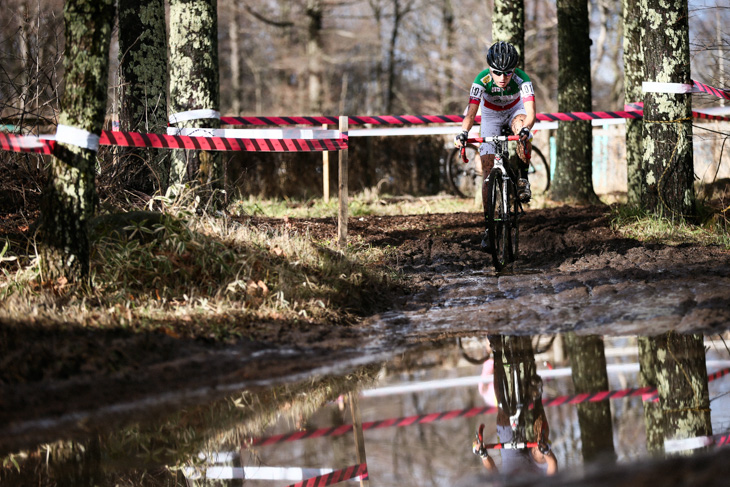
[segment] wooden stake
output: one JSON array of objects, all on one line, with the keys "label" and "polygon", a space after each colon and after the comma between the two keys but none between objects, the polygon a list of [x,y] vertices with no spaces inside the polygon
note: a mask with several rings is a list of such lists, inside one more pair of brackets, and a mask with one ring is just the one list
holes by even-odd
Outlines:
[{"label": "wooden stake", "polygon": [[[358,464],[367,464],[361,416],[359,407],[358,392],[348,392],[348,401],[350,405],[353,424],[353,430],[355,439],[357,460]],[[369,480],[361,478],[360,483],[361,487],[369,487]]]}]

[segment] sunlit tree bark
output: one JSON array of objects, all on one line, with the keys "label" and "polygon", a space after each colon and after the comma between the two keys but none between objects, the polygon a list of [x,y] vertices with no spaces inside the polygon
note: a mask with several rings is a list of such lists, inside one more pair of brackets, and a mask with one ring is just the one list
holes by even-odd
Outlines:
[{"label": "sunlit tree bark", "polygon": [[442,9],[443,38],[445,43],[443,61],[444,61],[443,74],[441,78],[442,87],[440,91],[441,99],[440,103],[442,112],[447,114],[454,113],[459,111],[458,105],[463,102],[461,95],[458,98],[458,102],[454,99],[453,80],[454,72],[452,64],[454,62],[456,30],[454,8],[452,0],[443,0]]},{"label": "sunlit tree bark", "polygon": [[[219,72],[218,57],[217,0],[170,0],[170,26],[169,31],[170,61],[170,110],[172,114],[194,110],[219,110]],[[175,151],[171,169],[171,182],[180,183],[186,181],[195,182],[202,191],[207,193],[208,189],[221,185],[223,173],[219,154],[202,151]],[[208,118],[179,122],[176,127],[195,128],[217,128],[221,125],[219,119]]]},{"label": "sunlit tree bark", "polygon": [[[56,152],[51,160],[49,182],[43,196],[41,219],[41,233],[43,244],[41,250],[41,260],[45,278],[55,279],[63,277],[73,281],[89,275],[89,241],[87,225],[95,210],[97,196],[95,182],[96,148],[87,148],[65,143],[57,143]],[[58,124],[86,131],[97,136],[101,134],[106,110],[109,49],[114,12],[113,0],[101,0],[94,2],[79,0],[66,0],[64,11],[66,48],[64,53],[65,89],[61,99],[62,109]]]},{"label": "sunlit tree bark", "polygon": [[[643,151],[646,191],[644,195],[644,206],[656,214],[682,218],[694,215],[693,163],[691,97],[689,93],[672,93],[648,92],[644,94]],[[687,0],[641,0],[641,16],[644,20],[642,34],[642,44],[644,80],[650,82],[671,83],[676,87],[684,84],[689,88],[692,82],[690,75],[690,56]]]},{"label": "sunlit tree bark", "polygon": [[323,105],[323,73],[324,65],[322,45],[323,9],[321,0],[307,0],[306,10],[307,22],[307,46],[306,50],[307,56],[308,80],[308,108],[309,114],[316,115],[322,113]]},{"label": "sunlit tree bark", "polygon": [[387,85],[385,105],[385,110],[386,114],[393,114],[396,95],[395,90],[396,78],[398,75],[396,68],[396,57],[398,37],[402,26],[406,17],[411,11],[414,4],[414,0],[392,0],[392,26],[388,48],[387,69]]},{"label": "sunlit tree bark", "polygon": [[[167,81],[168,77],[165,9],[163,0],[118,0],[120,77],[119,81],[120,129],[126,131],[166,133],[167,123]],[[154,149],[133,148],[121,151],[117,178],[121,178],[125,187],[151,194],[154,190],[166,190],[169,174],[169,151]]]},{"label": "sunlit tree bark", "polygon": [[[559,57],[558,80],[558,108],[560,112],[591,111],[590,44],[588,8],[587,0],[558,0],[557,5],[558,27],[558,53]],[[557,160],[554,179],[549,195],[553,200],[583,204],[595,204],[600,203],[593,189],[592,176],[592,126],[590,120],[576,122],[559,122],[557,138]]]},{"label": "sunlit tree bark", "polygon": [[[593,393],[609,390],[603,339],[598,336],[578,336],[570,332],[566,337],[571,364],[572,376],[576,393]],[[615,462],[616,456],[613,441],[613,430],[610,404],[607,400],[602,402],[584,403],[578,405],[578,415],[581,434],[582,454],[585,463],[599,460]]]},{"label": "sunlit tree bark", "polygon": [[524,43],[525,31],[524,25],[525,19],[524,0],[495,0],[494,7],[494,14],[492,18],[492,36],[493,42],[502,41],[509,42],[514,45],[518,52],[520,59],[518,67],[524,68],[524,59],[525,47]]},{"label": "sunlit tree bark", "polygon": [[[624,88],[625,100],[626,104],[635,103],[643,100],[642,86],[643,76],[643,68],[641,38],[641,22],[639,0],[623,0],[623,10],[624,32],[623,42],[624,78]],[[628,189],[628,202],[632,205],[639,205],[644,191],[644,185],[642,143],[642,133],[643,127],[641,119],[626,119],[626,146]]]}]

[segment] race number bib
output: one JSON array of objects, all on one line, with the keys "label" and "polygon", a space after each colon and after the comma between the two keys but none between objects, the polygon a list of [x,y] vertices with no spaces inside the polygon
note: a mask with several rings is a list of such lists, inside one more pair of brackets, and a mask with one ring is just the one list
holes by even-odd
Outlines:
[{"label": "race number bib", "polygon": [[534,96],[534,91],[533,86],[531,82],[526,82],[521,85],[521,95],[523,98],[527,97]]}]

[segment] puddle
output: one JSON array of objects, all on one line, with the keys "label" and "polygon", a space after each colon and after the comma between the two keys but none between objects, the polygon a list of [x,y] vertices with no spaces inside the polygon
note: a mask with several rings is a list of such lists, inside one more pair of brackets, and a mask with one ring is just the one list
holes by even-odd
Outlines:
[{"label": "puddle", "polygon": [[[650,457],[644,406],[653,404],[639,377],[639,343],[635,337],[604,338],[606,369],[595,359],[583,362],[581,374],[606,372],[611,399],[594,403],[576,393],[572,370],[565,356],[573,343],[563,338],[491,337],[493,350],[486,363],[488,338],[482,336],[425,344],[419,352],[403,353],[383,363],[360,366],[344,377],[317,376],[295,384],[233,394],[229,399],[189,409],[115,432],[104,432],[83,443],[57,442],[6,459],[0,475],[1,485],[236,485],[287,486],[312,477],[357,477],[366,468],[371,486],[471,485],[497,478],[515,462],[515,451],[487,449],[496,472],[490,471],[472,450],[476,430],[484,423],[483,443],[510,443],[509,415],[499,413],[496,396],[506,402],[514,393],[499,393],[502,384],[510,390],[517,379],[522,396],[539,397],[522,416],[527,441],[534,441],[536,423],[548,428],[542,460],[523,469],[556,465],[559,472],[581,473],[591,461],[630,465]],[[711,375],[730,367],[730,354],[722,341],[705,339],[705,364],[711,380],[706,384],[710,401],[703,432],[672,430],[668,418],[663,433],[667,439],[701,438],[664,443],[670,450],[705,451],[719,446],[696,447],[730,431],[730,377]],[[700,385],[693,381],[697,353],[703,353],[701,341],[694,351],[670,337],[666,351],[658,341],[656,357],[670,355],[678,366],[666,404],[690,393],[698,401],[693,407],[702,410]],[[595,407],[609,415],[587,417],[579,416],[579,408]],[[353,416],[362,424],[362,441],[358,452]],[[351,486],[357,480],[344,480]]]}]

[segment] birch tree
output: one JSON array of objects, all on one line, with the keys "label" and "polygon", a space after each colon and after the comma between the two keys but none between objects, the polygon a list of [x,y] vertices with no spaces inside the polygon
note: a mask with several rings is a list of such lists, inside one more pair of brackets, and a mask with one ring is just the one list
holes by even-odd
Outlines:
[{"label": "birch tree", "polygon": [[[119,80],[120,130],[125,131],[166,133],[167,123],[167,81],[168,77],[165,9],[163,0],[118,0],[120,76]],[[116,173],[118,178],[125,182],[127,188],[151,194],[155,189],[165,191],[169,175],[169,151],[135,148],[121,151],[120,163]]]},{"label": "birch tree", "polygon": [[[582,112],[591,111],[590,44],[588,8],[587,0],[558,0],[557,5],[558,29],[558,108],[560,112],[578,111]],[[592,126],[590,121],[559,122],[557,137],[557,160],[554,180],[549,194],[553,200],[566,202],[571,201],[578,204],[595,204],[600,203],[593,189],[592,176]]]},{"label": "birch tree", "polygon": [[649,91],[644,94],[643,147],[643,157],[646,189],[643,202],[646,208],[656,214],[680,219],[694,215],[693,162],[691,97],[689,93],[666,93],[691,87],[688,6],[686,0],[640,0],[641,16],[644,21],[642,32],[642,51],[644,80],[648,82],[668,83],[655,92]]},{"label": "birch tree", "polygon": [[[169,31],[170,61],[170,113],[174,114],[195,110],[219,111],[220,102],[219,83],[217,8],[217,0],[170,0],[170,26]],[[180,151],[175,151],[171,169],[171,183],[181,183],[187,181],[193,182],[205,191],[221,184],[223,175],[220,154],[203,151]],[[204,118],[179,122],[177,128],[217,128],[221,125],[218,118]]]},{"label": "birch tree", "polygon": [[[640,0],[623,0],[623,10],[624,32],[623,42],[624,78],[624,94],[626,103],[635,103],[644,99],[641,89],[643,77],[642,45],[640,7]],[[626,143],[628,202],[632,205],[640,205],[644,188],[645,181],[643,172],[642,137],[643,125],[641,119],[626,119]]]},{"label": "birch tree", "polygon": [[511,43],[516,49],[519,55],[519,62],[518,67],[524,68],[525,39],[525,17],[524,0],[495,0],[494,7],[494,14],[492,20],[492,36],[493,42],[502,41]]},{"label": "birch tree", "polygon": [[56,150],[49,167],[49,182],[44,192],[41,210],[41,263],[45,279],[58,279],[79,280],[89,275],[89,249],[88,222],[93,217],[97,199],[95,181],[96,156],[99,136],[102,130],[106,112],[109,51],[114,12],[114,0],[99,0],[95,2],[80,0],[66,0],[63,13],[65,25],[64,77],[65,87],[62,97]]}]

